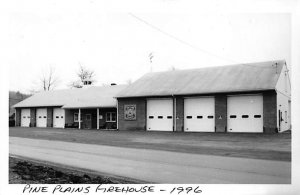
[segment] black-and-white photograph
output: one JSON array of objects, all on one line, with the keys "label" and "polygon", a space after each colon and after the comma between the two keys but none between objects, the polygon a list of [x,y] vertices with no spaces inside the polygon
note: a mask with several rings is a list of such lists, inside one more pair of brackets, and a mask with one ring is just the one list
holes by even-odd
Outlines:
[{"label": "black-and-white photograph", "polygon": [[[160,193],[206,194],[200,186],[207,184],[277,184],[290,186],[296,182],[291,176],[295,173],[292,167],[293,158],[292,143],[295,129],[293,112],[294,96],[292,76],[298,75],[292,59],[298,54],[292,51],[294,17],[293,12],[283,11],[221,11],[218,6],[223,7],[227,4],[216,1],[209,7],[218,10],[213,12],[206,11],[202,4],[167,0],[148,2],[150,6],[162,5],[158,11],[153,8],[129,8],[130,4],[122,7],[91,0],[86,2],[74,1],[68,10],[68,5],[55,1],[35,2],[33,7],[23,6],[24,2],[13,11],[9,11],[8,28],[11,54],[8,64],[8,117],[7,128],[9,144],[7,153],[8,184],[22,184],[20,193],[34,193],[32,185],[61,184],[135,184],[176,184],[171,192],[160,187]],[[280,4],[286,10],[298,5],[298,1],[262,1],[278,10]],[[87,193],[90,189],[83,187],[76,192]],[[190,9],[179,11],[178,5]],[[266,190],[259,194],[272,194]],[[98,187],[99,193],[107,190]],[[54,190],[62,192],[63,186]]]}]

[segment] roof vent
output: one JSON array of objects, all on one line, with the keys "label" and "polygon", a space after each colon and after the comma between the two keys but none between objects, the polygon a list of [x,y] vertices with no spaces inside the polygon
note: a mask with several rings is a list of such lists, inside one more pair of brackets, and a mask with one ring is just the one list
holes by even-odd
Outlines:
[{"label": "roof vent", "polygon": [[87,78],[83,80],[83,88],[84,88],[88,87],[92,85],[92,80],[91,80]]},{"label": "roof vent", "polygon": [[87,78],[83,79],[83,84],[86,85],[91,85],[92,83],[91,79]]},{"label": "roof vent", "polygon": [[111,83],[111,87],[112,86],[118,85],[115,83]]}]

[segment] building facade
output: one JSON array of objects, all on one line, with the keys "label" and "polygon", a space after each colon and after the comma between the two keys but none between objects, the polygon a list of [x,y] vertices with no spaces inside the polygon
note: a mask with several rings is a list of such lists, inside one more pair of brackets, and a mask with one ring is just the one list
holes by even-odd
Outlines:
[{"label": "building facade", "polygon": [[15,105],[14,107],[16,111],[16,126],[27,127],[42,127],[65,128],[94,129],[117,129],[117,102],[114,96],[127,86],[123,85],[112,85],[114,86],[96,87],[90,87],[79,89],[58,90],[38,93],[27,99]]},{"label": "building facade", "polygon": [[[179,71],[172,71],[156,73],[150,73],[135,82],[117,95],[118,103],[118,125],[120,130],[172,131],[189,132],[238,132],[261,133],[271,133],[282,132],[291,129],[291,114],[290,83],[286,66],[284,61],[268,62],[209,68]],[[127,116],[133,115],[134,117]]]},{"label": "building facade", "polygon": [[39,93],[15,105],[16,113],[16,126],[29,127],[77,128],[82,129],[108,129],[150,131],[202,132],[251,133],[272,133],[283,132],[291,129],[291,87],[288,70],[285,61],[275,61],[195,69],[149,73],[129,85],[115,85],[103,87],[91,87],[80,89],[59,90]]}]

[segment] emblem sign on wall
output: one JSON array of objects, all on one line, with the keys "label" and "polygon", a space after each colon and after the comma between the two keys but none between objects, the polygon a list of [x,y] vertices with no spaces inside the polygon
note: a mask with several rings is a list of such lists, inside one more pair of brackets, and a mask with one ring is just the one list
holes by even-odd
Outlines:
[{"label": "emblem sign on wall", "polygon": [[124,119],[127,120],[136,120],[136,105],[124,105]]}]

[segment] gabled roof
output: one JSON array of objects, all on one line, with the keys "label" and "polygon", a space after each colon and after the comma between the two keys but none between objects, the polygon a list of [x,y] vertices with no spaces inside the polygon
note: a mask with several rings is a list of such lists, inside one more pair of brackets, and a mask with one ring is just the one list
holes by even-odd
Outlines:
[{"label": "gabled roof", "polygon": [[222,66],[187,70],[180,70],[161,72],[148,73],[133,83],[116,95],[116,97],[134,97],[157,96],[177,95],[200,94],[218,93],[227,92],[233,92],[275,89],[276,84],[282,68],[285,63],[284,59],[278,61],[274,61],[254,63]]},{"label": "gabled roof", "polygon": [[113,86],[104,86],[100,87],[96,86],[92,86],[87,88],[73,89],[57,90],[42,92],[36,94],[13,106],[16,108],[21,107],[40,107],[57,106],[61,106],[64,108],[84,108],[107,107],[116,107],[118,101],[113,97],[127,86],[125,85],[115,85]]}]

